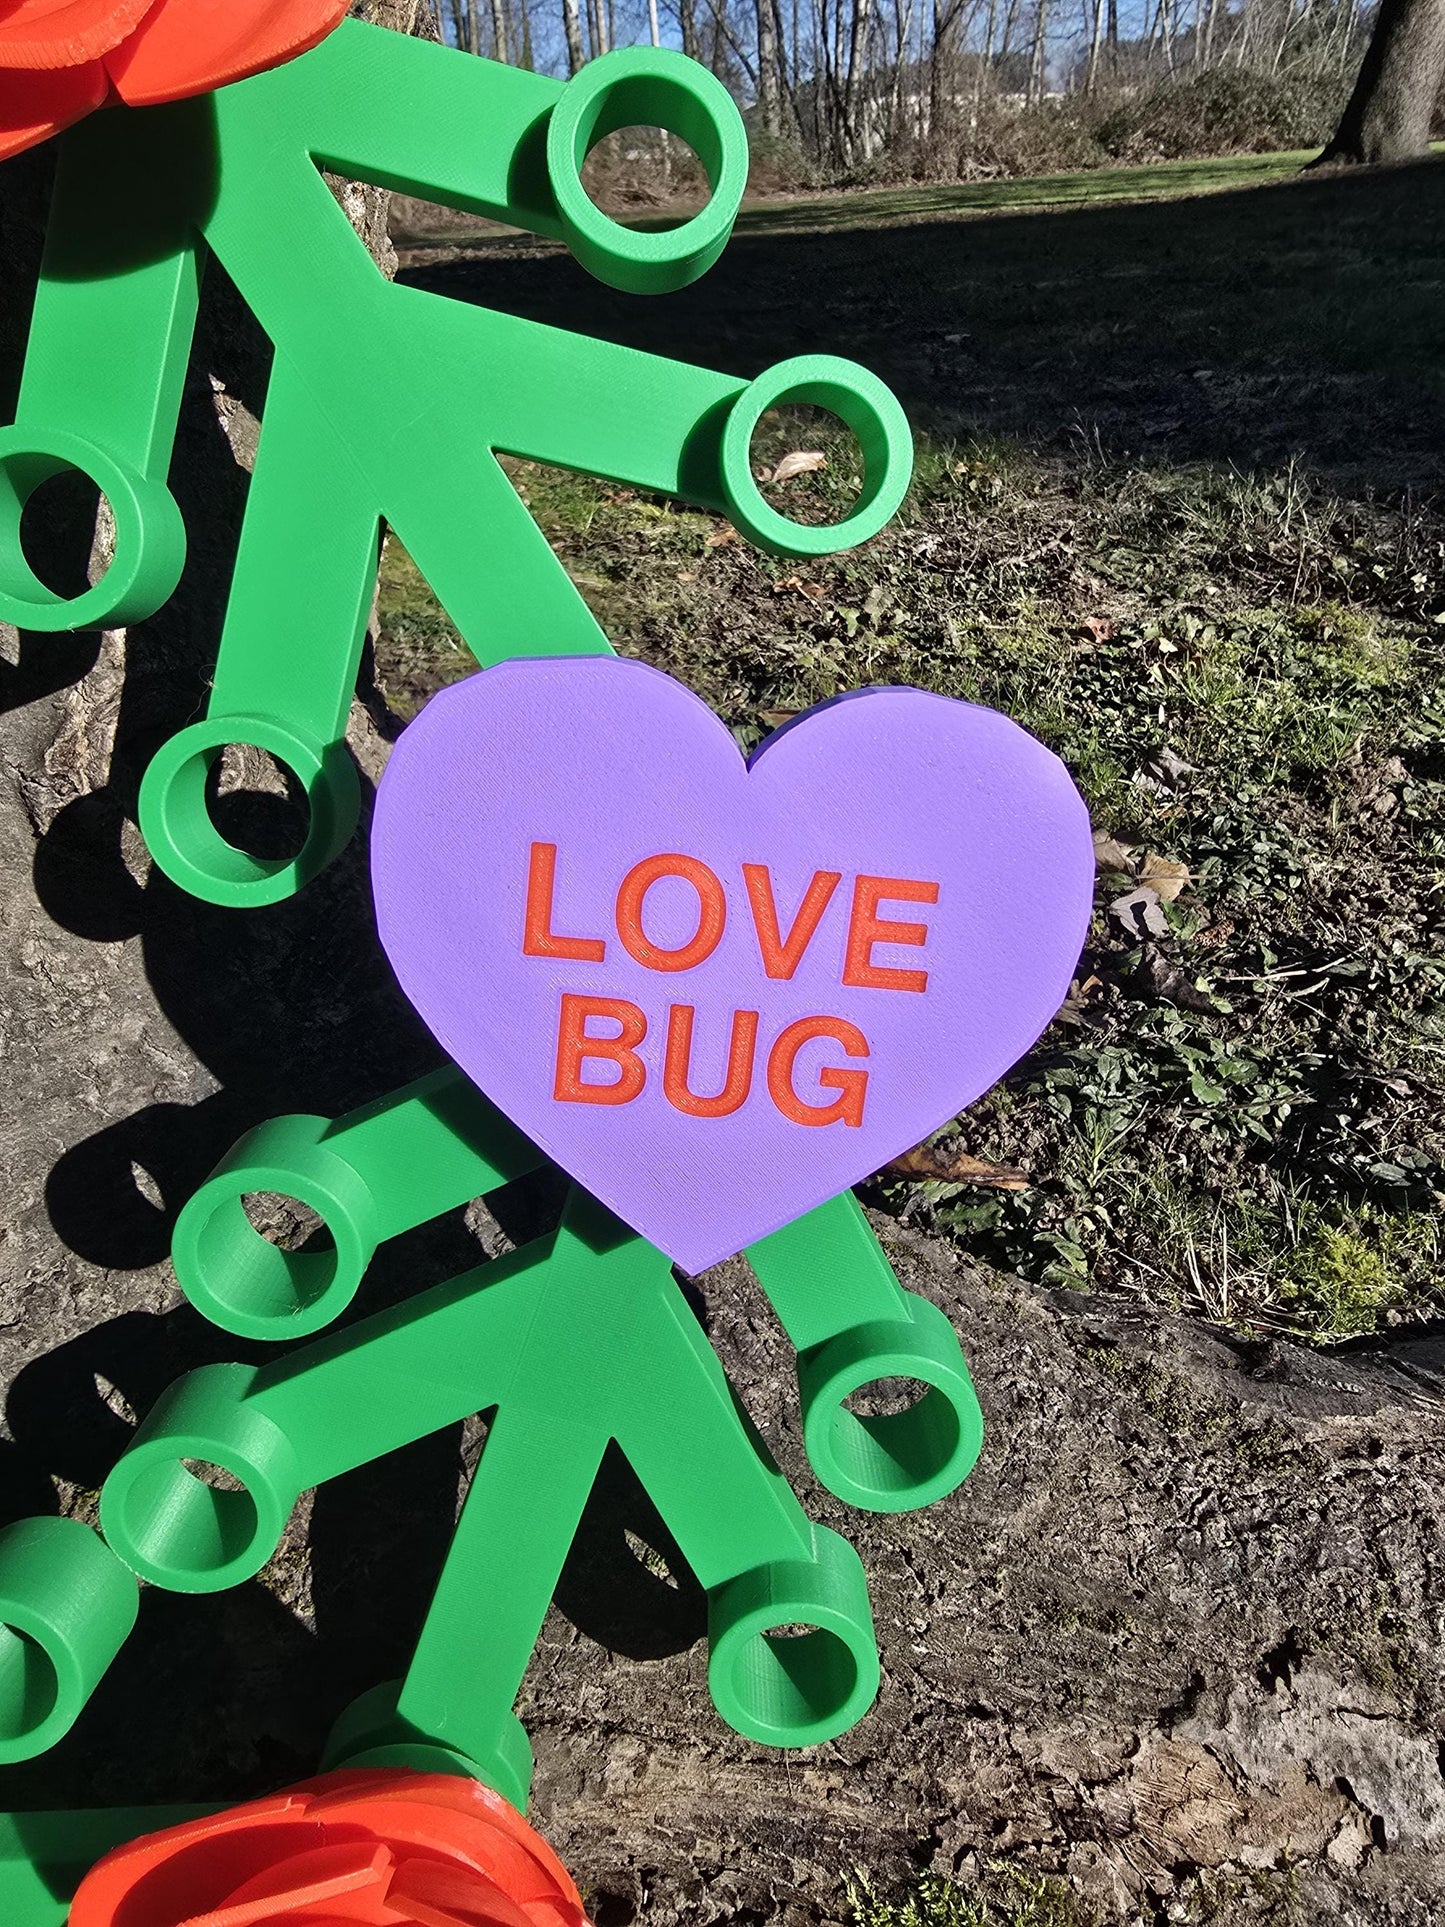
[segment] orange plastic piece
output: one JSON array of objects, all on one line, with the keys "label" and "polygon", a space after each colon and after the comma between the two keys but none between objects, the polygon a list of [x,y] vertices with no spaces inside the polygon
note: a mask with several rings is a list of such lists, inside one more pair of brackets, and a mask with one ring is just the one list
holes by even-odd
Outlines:
[{"label": "orange plastic piece", "polygon": [[318,44],[347,14],[347,0],[159,0],[134,32],[107,60],[106,67],[120,97],[130,106],[156,104],[210,91],[281,64]]},{"label": "orange plastic piece", "polygon": [[347,0],[17,0],[0,17],[0,158],[24,150],[80,119],[114,95],[133,107],[156,104],[208,92],[278,65],[313,47],[345,18]]},{"label": "orange plastic piece", "polygon": [[555,1854],[505,1799],[474,1780],[395,1769],[358,1769],[324,1775],[284,1792],[135,1840],[104,1858],[87,1874],[72,1903],[69,1927],[588,1927],[578,1891]]},{"label": "orange plastic piece", "polygon": [[97,61],[78,67],[40,70],[0,67],[0,159],[33,146],[85,117],[106,100],[110,85],[102,63]]}]

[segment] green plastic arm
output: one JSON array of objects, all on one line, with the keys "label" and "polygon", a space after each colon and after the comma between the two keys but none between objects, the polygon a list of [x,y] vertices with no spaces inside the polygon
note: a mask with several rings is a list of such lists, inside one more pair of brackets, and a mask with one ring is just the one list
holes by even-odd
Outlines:
[{"label": "green plastic arm", "polygon": [[[606,1444],[617,1439],[655,1500],[709,1594],[710,1682],[719,1711],[740,1731],[767,1744],[799,1745],[838,1735],[862,1716],[877,1690],[877,1657],[862,1567],[845,1543],[812,1527],[750,1427],[663,1256],[577,1191],[556,1234],[263,1369],[214,1365],[189,1374],[163,1395],[104,1486],[100,1510],[107,1539],[126,1564],[154,1583],[179,1591],[218,1591],[256,1573],[274,1550],[300,1492],[479,1409],[499,1408],[419,1652],[418,1667],[378,1726],[373,1703],[349,1717],[345,1745],[352,1764],[442,1758],[523,1798],[526,1766],[511,1706]],[[809,1624],[812,1646],[784,1641],[779,1627]],[[211,1485],[189,1468],[219,1466],[227,1481]],[[767,1683],[780,1667],[791,1688]]]},{"label": "green plastic arm", "polygon": [[[212,1321],[249,1338],[291,1338],[319,1330],[347,1306],[381,1240],[487,1192],[540,1162],[540,1154],[452,1067],[332,1125],[316,1118],[276,1119],[243,1138],[181,1211],[172,1246],[177,1275],[191,1301]],[[896,1511],[921,1507],[957,1488],[975,1463],[982,1441],[982,1417],[956,1334],[938,1308],[899,1287],[871,1228],[852,1194],[842,1195],[753,1246],[746,1255],[798,1353],[805,1442],[814,1471],[835,1495],[869,1510]],[[261,1237],[246,1218],[241,1200],[258,1191],[291,1196],[321,1216],[332,1238],[330,1251],[285,1253]],[[858,1415],[849,1402],[880,1378],[917,1380],[926,1394],[901,1411]]]},{"label": "green plastic arm", "polygon": [[[338,172],[566,240],[590,272],[634,292],[662,292],[694,280],[711,265],[726,244],[746,183],[748,147],[739,111],[720,83],[708,71],[668,50],[619,48],[565,84],[349,20],[309,55],[222,94],[244,115],[266,116],[298,153]],[[710,199],[703,211],[668,233],[630,231],[600,213],[581,186],[581,168],[591,147],[612,130],[642,121],[663,126],[693,147],[710,182]]]},{"label": "green plastic arm", "polygon": [[560,234],[559,216],[547,185],[544,150],[548,117],[563,92],[564,82],[349,19],[308,54],[222,92],[223,112],[266,121],[296,152],[333,172],[553,236]]},{"label": "green plastic arm", "polygon": [[[216,1591],[254,1575],[273,1553],[300,1492],[476,1411],[499,1410],[412,1675],[352,1710],[333,1739],[332,1758],[438,1765],[477,1774],[518,1800],[525,1796],[531,1754],[511,1707],[603,1451],[619,1442],[709,1595],[709,1682],[717,1708],[740,1732],[770,1745],[806,1745],[847,1730],[873,1700],[878,1665],[862,1566],[845,1542],[809,1523],[743,1411],[664,1258],[577,1191],[556,1233],[263,1367],[212,1365],[179,1380],[159,1401],[106,1483],[100,1512],[108,1546],[73,1521],[27,1521],[0,1545],[0,1622],[24,1632],[47,1689],[23,1700],[0,1742],[0,1757],[25,1758],[70,1726],[134,1621],[136,1574],[177,1591]],[[538,1151],[450,1067],[342,1119],[278,1118],[247,1135],[183,1210],[174,1241],[178,1274],[194,1301],[221,1325],[269,1339],[314,1330],[346,1308],[379,1242],[535,1168]],[[864,1216],[847,1196],[759,1243],[749,1256],[798,1347],[806,1445],[820,1478],[853,1505],[900,1511],[954,1488],[977,1454],[979,1414],[956,1338],[938,1309],[898,1289]],[[331,1249],[283,1252],[252,1230],[242,1200],[255,1191],[285,1194],[315,1209],[331,1235]],[[891,1376],[924,1380],[927,1395],[899,1414],[860,1418],[847,1403],[864,1384]],[[199,1462],[229,1475],[215,1485],[192,1470]],[[479,1622],[493,1629],[480,1656],[472,1638]]]},{"label": "green plastic arm", "polygon": [[[395,528],[479,659],[601,651],[607,641],[497,468],[496,453],[540,460],[675,495],[730,514],[758,545],[786,554],[830,553],[872,536],[900,501],[911,469],[911,439],[895,399],[865,371],[829,357],[801,357],[749,383],[385,281],[318,173],[318,160],[561,235],[590,271],[635,291],[658,292],[701,274],[725,243],[746,178],[745,144],[736,108],[712,76],[665,50],[633,49],[607,56],[564,86],[349,21],[309,56],[214,96],[212,137],[225,161],[200,225],[276,347],[276,365],[209,714],[166,747],[142,786],[141,824],[156,861],[193,894],[241,907],[289,896],[333,857],[354,826],[359,799],[340,743],[376,567],[368,548],[378,515]],[[795,525],[764,502],[752,473],[750,438],[763,409],[790,398],[831,406],[854,427],[863,449],[863,494],[846,520],[823,528]],[[580,186],[586,149],[612,127],[640,120],[672,127],[701,153],[715,191],[702,215],[665,234],[641,234],[602,217]],[[311,811],[306,843],[294,859],[263,861],[229,848],[204,809],[207,772],[229,740],[257,743],[292,769]],[[195,113],[169,109],[169,173],[185,175],[201,135]],[[317,571],[329,527],[336,556]]]},{"label": "green plastic arm", "polygon": [[[982,1446],[983,1419],[958,1338],[945,1313],[917,1294],[902,1290],[855,1197],[849,1192],[810,1212],[748,1249],[749,1261],[799,1354],[798,1375],[805,1444],[811,1466],[829,1490],[860,1509],[890,1512],[923,1507],[955,1490],[973,1468]],[[869,1414],[856,1413],[849,1404],[870,1384],[889,1379],[917,1381],[921,1394],[901,1409]]]},{"label": "green plastic arm", "polygon": [[[243,1136],[180,1211],[171,1254],[182,1289],[209,1321],[245,1337],[285,1341],[313,1334],[332,1322],[350,1303],[380,1242],[502,1186],[542,1163],[541,1153],[450,1064],[334,1122],[314,1115],[272,1119]],[[332,1243],[327,1251],[284,1251],[255,1232],[243,1208],[244,1197],[257,1191],[290,1196],[320,1217]]]},{"label": "green plastic arm", "polygon": [[[166,484],[199,294],[197,221],[205,209],[170,185],[156,192],[157,157],[154,125],[142,124],[133,140],[116,149],[101,114],[70,131],[62,145],[15,426],[0,432],[0,618],[35,630],[56,631],[136,621],[151,615],[173,593],[185,559],[185,534],[180,514]],[[47,588],[33,572],[20,541],[20,518],[29,495],[51,476],[74,469],[89,475],[110,502],[115,524],[115,557],[101,580],[70,599]],[[196,160],[184,178],[198,186]]]}]

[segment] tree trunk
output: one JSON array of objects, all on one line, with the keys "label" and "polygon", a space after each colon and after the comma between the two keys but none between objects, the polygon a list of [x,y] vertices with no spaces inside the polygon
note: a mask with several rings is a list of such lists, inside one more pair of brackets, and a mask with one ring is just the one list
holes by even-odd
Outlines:
[{"label": "tree trunk", "polygon": [[1445,0],[1382,0],[1374,30],[1352,94],[1333,138],[1315,163],[1372,164],[1416,160],[1428,154],[1431,119],[1445,73]]},{"label": "tree trunk", "polygon": [[491,8],[493,32],[493,56],[497,61],[505,63],[510,61],[509,40],[505,10],[505,0],[491,0]]},{"label": "tree trunk", "polygon": [[575,75],[585,63],[585,55],[581,29],[578,0],[562,0],[563,20],[568,57],[569,74]]},{"label": "tree trunk", "polygon": [[[1219,0],[1208,0],[1208,4],[1202,40],[1201,63],[1208,68],[1212,61],[1214,42],[1219,4]],[[1196,42],[1199,43],[1199,29],[1196,23]]]},{"label": "tree trunk", "polygon": [[[679,0],[679,18],[683,52],[689,58],[696,60],[701,59],[702,49],[696,21],[695,0]],[[575,16],[576,0],[564,0],[564,5],[570,6]]]},{"label": "tree trunk", "polygon": [[1048,0],[1038,0],[1027,93],[1028,102],[1036,105],[1041,101],[1045,90],[1047,58],[1046,48],[1049,18]]},{"label": "tree trunk", "polygon": [[781,131],[781,93],[778,76],[777,36],[773,0],[756,0],[757,77],[757,96],[759,113],[764,131],[775,138]]},{"label": "tree trunk", "polygon": [[1093,9],[1092,29],[1085,84],[1085,93],[1092,95],[1095,86],[1103,33],[1105,13],[1105,0],[1094,0]]}]

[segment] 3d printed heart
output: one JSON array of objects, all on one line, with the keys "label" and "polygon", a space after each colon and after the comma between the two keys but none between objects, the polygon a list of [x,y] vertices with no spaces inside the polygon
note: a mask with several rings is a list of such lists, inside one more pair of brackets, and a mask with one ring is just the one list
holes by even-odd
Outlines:
[{"label": "3d printed heart", "polygon": [[1094,864],[1087,812],[1061,762],[1002,714],[908,688],[870,689],[821,706],[775,732],[746,763],[727,728],[685,687],[638,662],[581,658],[507,661],[439,694],[400,740],[381,786],[373,835],[373,880],[382,940],[405,991],[454,1060],[558,1165],[691,1272],[701,1270],[843,1190],[950,1118],[995,1082],[1035,1040],[1064,1000],[1091,910]]}]

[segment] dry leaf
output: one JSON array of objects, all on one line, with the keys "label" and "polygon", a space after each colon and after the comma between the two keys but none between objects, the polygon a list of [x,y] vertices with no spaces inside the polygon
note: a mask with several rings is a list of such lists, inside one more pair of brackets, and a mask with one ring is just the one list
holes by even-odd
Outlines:
[{"label": "dry leaf", "polygon": [[821,451],[794,451],[785,455],[766,479],[773,485],[783,484],[804,473],[823,469],[826,465],[826,455]]},{"label": "dry leaf", "polygon": [[1165,786],[1172,788],[1178,787],[1182,777],[1188,774],[1197,773],[1197,766],[1191,765],[1170,748],[1165,747],[1149,760],[1146,766],[1147,773]]},{"label": "dry leaf", "polygon": [[1101,871],[1114,871],[1129,874],[1133,870],[1129,859],[1137,846],[1096,829],[1093,834],[1096,868]]},{"label": "dry leaf", "polygon": [[760,718],[770,729],[780,727],[785,723],[793,719],[802,712],[792,709],[772,709],[758,712]]},{"label": "dry leaf", "polygon": [[682,584],[689,584],[697,581],[698,577],[697,571],[679,571],[676,577],[677,581]]},{"label": "dry leaf", "polygon": [[1126,935],[1139,942],[1150,936],[1162,936],[1168,933],[1169,926],[1157,892],[1151,887],[1140,887],[1117,899],[1108,906],[1108,913]]},{"label": "dry leaf", "polygon": [[1199,1012],[1213,1014],[1217,1008],[1214,1000],[1204,992],[1179,968],[1170,963],[1155,950],[1147,958],[1145,966],[1149,979],[1157,995],[1164,1000],[1177,1006]]},{"label": "dry leaf", "polygon": [[992,1165],[958,1149],[920,1145],[890,1162],[886,1169],[898,1175],[958,1183],[969,1183],[996,1189],[1021,1190],[1030,1188],[1031,1181],[1026,1171],[1013,1167]]},{"label": "dry leaf", "polygon": [[1068,996],[1056,1015],[1056,1021],[1066,1024],[1078,1025],[1084,1021],[1085,1013],[1094,993],[1103,988],[1102,981],[1097,975],[1091,974],[1081,984],[1077,979],[1072,983]]},{"label": "dry leaf", "polygon": [[1148,885],[1160,900],[1166,902],[1173,902],[1191,879],[1191,873],[1187,865],[1152,854],[1146,854],[1137,872],[1140,882]]},{"label": "dry leaf", "polygon": [[822,585],[805,581],[794,574],[772,584],[772,591],[775,595],[790,592],[798,593],[814,601],[823,601],[828,593]]},{"label": "dry leaf", "polygon": [[1217,947],[1225,943],[1233,936],[1236,926],[1232,920],[1224,920],[1197,933],[1193,940],[1195,946],[1204,948]]},{"label": "dry leaf", "polygon": [[709,549],[716,549],[739,540],[737,530],[731,524],[725,524],[711,532],[706,539],[705,547]]},{"label": "dry leaf", "polygon": [[1113,639],[1117,633],[1116,626],[1112,620],[1095,616],[1089,616],[1081,619],[1079,627],[1095,644],[1102,643]]}]

